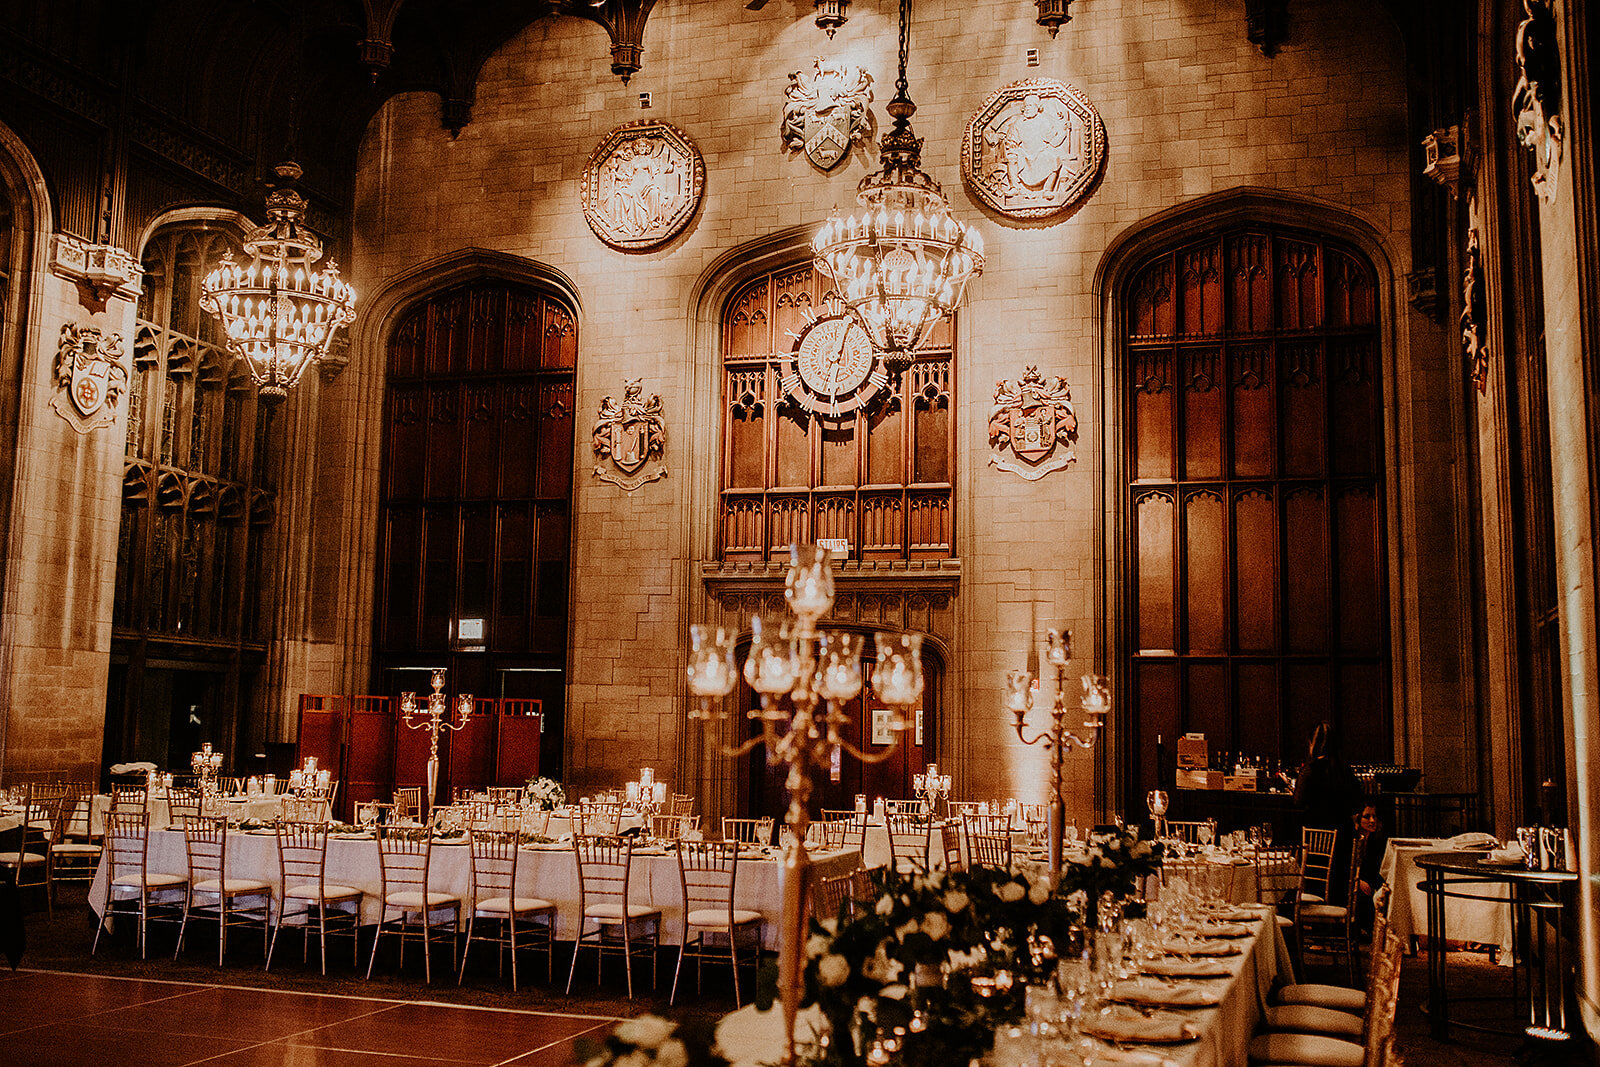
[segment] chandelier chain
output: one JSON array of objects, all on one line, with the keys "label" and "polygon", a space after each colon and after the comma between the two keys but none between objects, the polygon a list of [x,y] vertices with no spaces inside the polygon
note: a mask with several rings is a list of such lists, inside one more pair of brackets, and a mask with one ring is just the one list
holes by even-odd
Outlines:
[{"label": "chandelier chain", "polygon": [[899,5],[898,73],[896,84],[897,95],[905,99],[908,95],[907,66],[908,62],[909,44],[910,0],[900,0]]}]

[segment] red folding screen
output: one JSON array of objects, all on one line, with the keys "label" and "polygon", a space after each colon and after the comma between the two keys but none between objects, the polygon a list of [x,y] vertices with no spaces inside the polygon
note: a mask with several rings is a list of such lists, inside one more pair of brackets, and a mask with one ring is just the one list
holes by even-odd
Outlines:
[{"label": "red folding screen", "polygon": [[501,700],[496,751],[495,783],[503,786],[523,784],[539,775],[542,722],[542,701],[535,699],[509,699]]}]

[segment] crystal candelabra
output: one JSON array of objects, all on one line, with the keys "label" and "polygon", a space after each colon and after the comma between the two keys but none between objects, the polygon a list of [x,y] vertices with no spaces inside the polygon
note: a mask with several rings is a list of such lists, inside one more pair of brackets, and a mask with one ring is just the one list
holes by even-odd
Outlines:
[{"label": "crystal candelabra", "polygon": [[1065,814],[1064,757],[1072,748],[1091,749],[1098,739],[1111,704],[1110,685],[1105,677],[1094,675],[1082,675],[1080,709],[1085,716],[1082,722],[1083,735],[1069,725],[1066,701],[1066,666],[1071,658],[1071,633],[1064,629],[1047,630],[1047,660],[1054,669],[1055,689],[1049,727],[1030,739],[1025,736],[1025,719],[1033,704],[1034,675],[1029,670],[1012,670],[1007,675],[1005,703],[1016,719],[1014,725],[1019,738],[1026,745],[1045,744],[1051,754],[1052,786],[1048,828],[1051,883],[1059,882],[1063,859]]},{"label": "crystal candelabra", "polygon": [[331,772],[327,770],[319,770],[317,757],[307,756],[300,767],[290,771],[288,786],[290,792],[301,797],[325,795],[331,786]]},{"label": "crystal candelabra", "polygon": [[[920,634],[875,634],[877,661],[871,678],[875,695],[893,712],[896,743],[879,753],[863,752],[846,740],[840,731],[851,722],[843,707],[863,691],[862,638],[856,633],[817,630],[815,623],[829,611],[835,598],[829,551],[814,544],[793,544],[784,594],[795,623],[752,618],[752,636],[742,675],[760,697],[760,709],[748,711],[748,718],[760,724],[760,734],[734,747],[719,746],[725,755],[738,757],[764,744],[771,762],[786,764],[788,800],[778,978],[785,1024],[784,1064],[795,1063],[795,1022],[802,994],[810,862],[805,841],[814,782],[827,774],[832,753],[839,748],[865,763],[880,762],[895,750],[899,733],[907,729],[906,714],[919,698],[923,687]],[[697,701],[689,712],[690,719],[710,722],[726,718],[719,702],[737,686],[733,635],[722,628],[694,624],[687,668],[688,688]]]},{"label": "crystal candelabra", "polygon": [[209,795],[215,791],[217,775],[222,765],[222,754],[213,750],[212,742],[203,742],[200,750],[191,755],[191,769],[198,778],[200,787],[204,794]]},{"label": "crystal candelabra", "polygon": [[913,774],[913,788],[916,795],[924,801],[929,815],[933,815],[939,801],[948,799],[953,784],[950,774],[940,774],[935,763],[927,764],[926,773]]},{"label": "crystal candelabra", "polygon": [[624,794],[625,802],[636,810],[647,822],[664,806],[666,799],[666,783],[656,780],[652,768],[646,767],[641,769],[639,780],[625,782]]},{"label": "crystal candelabra", "polygon": [[431,677],[432,692],[427,696],[427,706],[424,719],[415,719],[419,712],[416,692],[402,692],[400,709],[404,726],[414,729],[425,729],[429,731],[430,751],[427,767],[427,785],[426,800],[430,812],[435,803],[439,761],[439,737],[442,731],[458,731],[466,726],[474,713],[474,697],[468,693],[458,694],[454,719],[450,717],[449,701],[444,691],[446,668],[434,668]]}]

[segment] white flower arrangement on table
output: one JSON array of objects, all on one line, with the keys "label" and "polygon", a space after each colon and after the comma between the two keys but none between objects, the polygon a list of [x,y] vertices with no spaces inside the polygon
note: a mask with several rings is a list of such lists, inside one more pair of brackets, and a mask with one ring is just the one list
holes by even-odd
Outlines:
[{"label": "white flower arrangement on table", "polygon": [[714,1027],[701,1021],[679,1023],[651,1014],[622,1022],[598,1044],[582,1038],[578,1044],[579,1056],[585,1067],[728,1067],[729,1062],[716,1045]]},{"label": "white flower arrangement on table", "polygon": [[540,810],[549,811],[565,805],[566,795],[562,786],[558,781],[547,777],[537,777],[530,780],[524,790],[524,795],[528,801],[538,806]]}]

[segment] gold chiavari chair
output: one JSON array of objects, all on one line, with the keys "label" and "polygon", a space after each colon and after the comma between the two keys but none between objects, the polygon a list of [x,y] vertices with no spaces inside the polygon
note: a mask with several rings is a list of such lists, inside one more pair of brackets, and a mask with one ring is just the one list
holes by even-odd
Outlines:
[{"label": "gold chiavari chair", "polygon": [[431,947],[438,940],[450,945],[452,970],[456,964],[456,937],[462,905],[461,897],[430,889],[432,834],[425,828],[379,827],[377,834],[380,862],[382,913],[374,937],[367,975],[370,979],[383,933],[386,929],[400,937],[400,962],[402,966],[405,942],[412,939],[421,940],[425,964],[425,981],[431,985]]},{"label": "gold chiavari chair", "polygon": [[694,802],[693,796],[686,794],[675,794],[670,795],[670,813],[674,815],[685,816],[693,814]]},{"label": "gold chiavari chair", "polygon": [[[516,878],[520,852],[517,832],[475,831],[471,835],[470,850],[472,882],[466,938],[458,974],[458,986],[463,979],[473,940],[488,940],[502,947],[510,957],[513,992],[518,985],[517,952],[518,948],[543,949],[547,957],[547,981],[553,981],[553,951],[557,912],[556,905],[546,899],[516,896]],[[480,922],[499,925],[489,934],[478,933]]]},{"label": "gold chiavari chair", "polygon": [[51,860],[51,848],[56,832],[56,826],[63,803],[62,798],[46,786],[30,785],[23,803],[23,820],[17,849],[0,852],[0,871],[9,871],[12,882],[17,888],[44,887],[49,916],[53,919],[53,870]]},{"label": "gold chiavari chair", "polygon": [[[659,941],[662,912],[654,906],[630,903],[633,839],[613,835],[597,836],[574,834],[573,845],[578,871],[580,923],[566,991],[570,995],[578,959],[586,947],[597,951],[597,981],[601,980],[605,955],[623,956],[629,1000],[633,997],[632,965],[635,955],[649,957],[654,990],[656,982],[656,951]],[[596,929],[586,930],[591,922]]]},{"label": "gold chiavari chair", "polygon": [[[1302,838],[1300,879],[1295,899],[1294,922],[1296,948],[1302,973],[1304,954],[1308,951],[1328,953],[1344,957],[1354,986],[1357,954],[1354,909],[1350,906],[1353,887],[1359,873],[1359,863],[1351,862],[1347,884],[1336,885],[1333,876],[1334,851],[1336,847],[1336,832],[1332,830],[1304,828]],[[1361,836],[1357,835],[1352,844],[1352,861],[1360,855]]]},{"label": "gold chiavari chair", "polygon": [[228,877],[227,819],[219,817],[186,816],[183,825],[188,864],[189,882],[174,960],[181,955],[191,917],[215,919],[219,925],[217,966],[223,966],[229,929],[233,927],[261,925],[263,954],[270,952],[269,928],[272,898],[271,886],[263,880]]},{"label": "gold chiavari chair", "polygon": [[422,787],[401,787],[394,790],[393,800],[398,818],[420,818],[422,802]]},{"label": "gold chiavari chair", "polygon": [[897,814],[885,814],[894,868],[901,873],[924,871],[928,869],[933,823],[921,815]]},{"label": "gold chiavari chair", "polygon": [[[708,958],[729,960],[733,973],[736,1008],[741,1006],[738,977],[739,957],[738,936],[746,931],[754,934],[752,957],[756,970],[760,968],[762,915],[759,911],[735,908],[734,897],[737,882],[739,849],[737,841],[726,840],[721,842],[697,842],[677,841],[675,849],[679,868],[685,912],[684,932],[668,1004],[673,1005],[683,962],[690,955],[696,959],[697,989],[701,986],[704,960]],[[726,937],[726,953],[709,941],[713,937]]]},{"label": "gold chiavari chair", "polygon": [[687,837],[698,829],[699,816],[661,815],[651,816],[651,837],[661,841],[676,841]]},{"label": "gold chiavari chair", "polygon": [[773,841],[774,820],[770,815],[759,818],[736,818],[724,817],[721,821],[722,835],[724,840],[737,842],[742,844],[771,845]]},{"label": "gold chiavari chair", "polygon": [[55,827],[48,843],[49,870],[47,875],[49,891],[53,898],[56,882],[92,882],[102,854],[102,845],[88,839],[89,800],[85,795],[69,793],[57,803]]},{"label": "gold chiavari chair", "polygon": [[149,795],[148,786],[141,784],[114,784],[111,789],[109,811],[130,811],[143,812],[148,809]]},{"label": "gold chiavari chair", "polygon": [[845,919],[854,913],[854,899],[852,895],[854,872],[848,872],[840,875],[818,879],[814,887],[812,911],[817,919]]},{"label": "gold chiavari chair", "polygon": [[107,813],[104,839],[109,858],[106,892],[91,949],[91,956],[97,951],[100,936],[118,913],[133,915],[137,920],[137,941],[142,958],[147,958],[147,928],[149,923],[158,921],[180,923],[186,907],[188,875],[149,871],[148,861],[149,816],[147,812],[113,809]]},{"label": "gold chiavari chair", "polygon": [[930,827],[930,848],[936,851],[934,861],[942,870],[953,871],[962,869],[964,865],[960,837],[960,825],[953,820],[945,820]]},{"label": "gold chiavari chair", "polygon": [[326,879],[328,827],[326,822],[280,821],[276,838],[280,870],[278,920],[268,951],[265,967],[269,971],[279,936],[286,926],[299,926],[303,933],[303,956],[314,925],[318,935],[322,975],[327,975],[327,939],[330,933],[352,936],[353,965],[359,967],[359,935],[362,904],[365,894],[361,889],[330,882]]},{"label": "gold chiavari chair", "polygon": [[196,787],[176,786],[167,789],[166,799],[168,807],[170,824],[174,826],[183,826],[185,819],[202,815],[202,792]]}]

